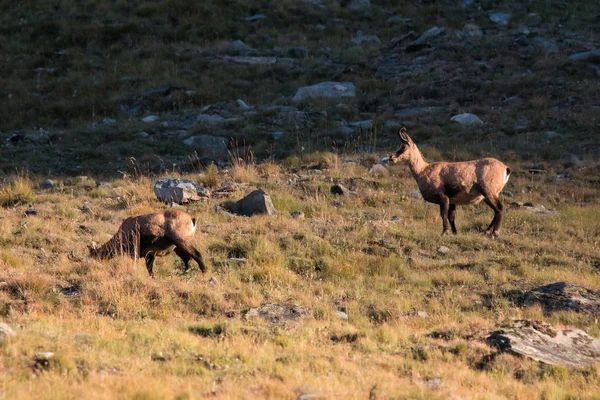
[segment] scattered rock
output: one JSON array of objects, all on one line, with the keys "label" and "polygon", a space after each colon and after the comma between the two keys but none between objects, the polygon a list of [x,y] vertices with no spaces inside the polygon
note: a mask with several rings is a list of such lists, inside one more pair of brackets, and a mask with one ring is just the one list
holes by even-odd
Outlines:
[{"label": "scattered rock", "polygon": [[422,200],[423,198],[422,193],[421,195],[420,191],[414,190],[413,191],[409,191],[407,194],[408,197],[418,200]]},{"label": "scattered rock", "polygon": [[448,247],[444,246],[439,246],[437,250],[439,254],[446,254],[450,252],[450,249]]},{"label": "scattered rock", "polygon": [[373,125],[372,120],[363,120],[365,121],[360,121],[349,123],[348,125],[351,127],[364,130],[371,129]]},{"label": "scattered rock", "polygon": [[295,95],[292,99],[293,102],[299,102],[310,99],[317,98],[333,98],[356,97],[356,88],[354,84],[350,82],[323,82],[310,86],[302,87],[298,89]]},{"label": "scattered rock", "polygon": [[223,56],[223,61],[235,64],[248,65],[272,65],[278,63],[278,58],[274,57],[258,56]]},{"label": "scattered rock", "polygon": [[226,262],[235,263],[246,263],[248,260],[245,258],[240,258],[233,257],[226,259]]},{"label": "scattered rock", "polygon": [[432,389],[436,389],[440,388],[443,384],[443,381],[441,377],[437,376],[427,376],[423,378],[418,380],[417,382]]},{"label": "scattered rock", "polygon": [[337,311],[333,314],[339,319],[348,321],[348,316],[346,312],[340,311]]},{"label": "scattered rock", "polygon": [[289,213],[292,218],[297,219],[304,219],[305,217],[305,216],[304,212],[300,211],[292,211]]},{"label": "scattered rock", "polygon": [[25,215],[28,216],[33,216],[38,214],[38,211],[32,208],[27,208],[29,209],[25,210]]},{"label": "scattered rock", "polygon": [[544,322],[528,320],[515,320],[512,326],[493,332],[487,340],[488,344],[498,348],[502,351],[507,351],[552,365],[564,365],[576,368],[584,367],[600,361],[600,340],[592,337],[582,330],[576,329],[559,330]]},{"label": "scattered rock", "polygon": [[378,45],[382,44],[381,43],[380,39],[375,35],[364,35],[362,31],[359,31],[355,37],[351,39],[351,43],[358,45],[365,43],[374,43]]},{"label": "scattered rock", "polygon": [[219,160],[227,158],[229,154],[228,151],[227,146],[223,137],[202,134],[202,135],[191,136],[183,141],[183,143],[189,146],[194,146],[199,145],[202,151],[202,155],[211,158]]},{"label": "scattered rock", "polygon": [[566,282],[556,282],[551,284],[539,287],[528,292],[523,297],[523,303],[527,305],[537,304],[541,304],[545,312],[548,313],[559,310],[565,310],[600,316],[600,290]]},{"label": "scattered rock", "polygon": [[428,47],[432,47],[429,41],[433,38],[439,36],[445,32],[445,28],[436,27],[432,27],[408,45],[405,49],[406,52],[413,52],[421,50]]},{"label": "scattered rock", "polygon": [[277,213],[268,194],[262,189],[257,189],[242,199],[228,206],[227,209],[233,213],[246,216],[251,216],[257,214],[277,215]]},{"label": "scattered rock", "polygon": [[157,121],[159,118],[159,117],[155,115],[152,115],[142,118],[142,122],[150,123],[153,122]]},{"label": "scattered rock", "polygon": [[225,118],[219,115],[215,114],[198,114],[196,118],[197,121],[203,123],[214,125],[226,122]]},{"label": "scattered rock", "polygon": [[244,315],[244,319],[251,319],[261,317],[273,323],[284,323],[303,319],[310,315],[310,310],[307,308],[289,303],[267,303],[258,307],[249,309]]},{"label": "scattered rock", "polygon": [[411,317],[424,318],[429,318],[430,316],[427,312],[423,311],[415,311],[410,313],[407,315]]},{"label": "scattered rock", "polygon": [[507,25],[512,15],[511,13],[493,11],[489,13],[489,17],[492,22],[501,25]]},{"label": "scattered rock", "polygon": [[451,121],[457,122],[463,125],[467,125],[468,126],[476,124],[483,124],[483,121],[477,116],[473,114],[467,113],[463,113],[453,116],[451,119]]},{"label": "scattered rock", "polygon": [[143,132],[139,132],[138,135],[139,136],[143,138],[148,138],[150,136],[147,132],[141,131]]},{"label": "scattered rock", "polygon": [[279,131],[274,131],[276,132],[271,132],[271,136],[276,140],[280,139],[281,137],[285,135],[285,132]]},{"label": "scattered rock", "polygon": [[102,122],[105,125],[111,125],[116,123],[117,121],[114,119],[108,118],[104,118]]},{"label": "scattered rock", "polygon": [[322,24],[319,24],[315,25],[315,28],[318,30],[324,31],[326,28],[326,26]]},{"label": "scattered rock", "polygon": [[549,54],[557,53],[559,50],[557,45],[553,42],[549,40],[539,37],[537,37],[533,39],[533,41],[534,45],[542,50],[544,53]]},{"label": "scattered rock", "polygon": [[172,178],[158,178],[154,184],[154,192],[158,199],[167,203],[172,202],[179,204],[187,203],[191,201],[196,201],[210,197],[210,192],[198,184],[189,180]]},{"label": "scattered rock", "polygon": [[399,25],[412,26],[413,24],[413,19],[411,18],[406,18],[399,16],[395,15],[397,16],[393,16],[389,17],[386,21],[386,24],[391,25]]},{"label": "scattered rock", "polygon": [[11,339],[11,338],[16,336],[16,334],[14,331],[8,324],[4,323],[0,323],[0,343],[2,343]]},{"label": "scattered rock", "polygon": [[439,111],[445,109],[442,107],[427,106],[425,107],[412,107],[399,110],[395,115],[398,118],[402,119],[418,117],[423,115],[427,113]]},{"label": "scattered rock", "polygon": [[346,8],[352,11],[366,11],[370,9],[371,5],[370,0],[351,0],[347,3]]},{"label": "scattered rock", "polygon": [[515,196],[513,192],[506,190],[504,191],[502,191],[501,194],[502,195],[509,198],[514,198],[514,196]]},{"label": "scattered rock", "polygon": [[330,190],[332,194],[339,195],[345,195],[349,194],[349,190],[344,186],[340,184],[336,184],[332,186]]},{"label": "scattered rock", "polygon": [[462,38],[467,37],[475,38],[479,38],[483,36],[483,33],[481,29],[478,25],[466,23],[463,27],[462,31],[457,32],[458,36]]},{"label": "scattered rock", "polygon": [[380,164],[374,164],[369,171],[370,176],[371,175],[382,176],[386,176],[390,174],[389,170],[382,165]]},{"label": "scattered rock", "polygon": [[576,53],[568,57],[569,60],[574,61],[589,61],[600,60],[600,48],[584,52]]},{"label": "scattered rock", "polygon": [[34,355],[33,359],[36,368],[44,369],[48,369],[50,367],[50,363],[51,361],[54,357],[54,353],[52,352],[39,352]]},{"label": "scattered rock", "polygon": [[291,57],[298,58],[306,58],[308,55],[308,50],[303,46],[297,46],[290,49],[289,49],[288,53]]},{"label": "scattered rock", "polygon": [[46,179],[46,180],[40,183],[39,188],[42,190],[49,190],[54,189],[55,185],[55,183],[54,181],[50,179]]},{"label": "scattered rock", "polygon": [[265,19],[266,18],[264,14],[256,14],[245,18],[246,21],[250,21],[251,22]]},{"label": "scattered rock", "polygon": [[239,98],[236,102],[242,109],[248,110],[252,107],[249,107],[247,103],[240,99]]},{"label": "scattered rock", "polygon": [[297,396],[297,400],[305,400],[322,399],[326,398],[319,389],[306,385],[301,385],[294,388],[294,392]]},{"label": "scattered rock", "polygon": [[544,206],[541,204],[529,202],[515,202],[511,203],[511,208],[517,208],[524,209],[531,212],[545,214],[556,214],[555,210],[548,209]]},{"label": "scattered rock", "polygon": [[208,281],[208,283],[216,285],[218,285],[219,282],[218,281],[215,277],[211,277]]}]

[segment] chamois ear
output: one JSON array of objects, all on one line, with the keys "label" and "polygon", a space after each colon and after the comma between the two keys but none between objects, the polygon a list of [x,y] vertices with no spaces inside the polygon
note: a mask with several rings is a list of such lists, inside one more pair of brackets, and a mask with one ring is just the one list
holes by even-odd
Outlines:
[{"label": "chamois ear", "polygon": [[399,132],[399,135],[401,139],[404,143],[409,144],[412,142],[411,138],[407,135],[405,127],[402,127]]}]

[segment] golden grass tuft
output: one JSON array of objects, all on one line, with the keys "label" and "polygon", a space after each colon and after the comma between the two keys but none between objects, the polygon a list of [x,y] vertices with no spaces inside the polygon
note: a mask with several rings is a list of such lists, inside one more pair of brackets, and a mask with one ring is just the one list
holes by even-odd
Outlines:
[{"label": "golden grass tuft", "polygon": [[4,182],[0,188],[0,205],[3,207],[11,207],[17,205],[25,205],[34,201],[34,194],[33,185],[26,172],[20,172],[15,175],[10,177]]}]

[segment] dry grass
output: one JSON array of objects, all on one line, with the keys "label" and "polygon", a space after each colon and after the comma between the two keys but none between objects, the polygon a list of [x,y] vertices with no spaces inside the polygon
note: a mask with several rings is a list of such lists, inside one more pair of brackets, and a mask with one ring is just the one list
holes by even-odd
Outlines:
[{"label": "dry grass", "polygon": [[[459,236],[440,238],[438,208],[400,195],[416,187],[404,166],[392,166],[390,177],[376,177],[378,188],[373,187],[366,167],[335,164],[301,183],[289,185],[290,170],[274,164],[252,165],[260,186],[266,189],[281,212],[279,217],[235,217],[213,209],[223,198],[187,206],[200,222],[196,243],[207,259],[211,270],[206,276],[195,270],[182,276],[179,259],[172,254],[155,262],[156,279],[150,280],[141,262],[123,258],[100,263],[86,258],[88,242],[108,240],[124,217],[166,207],[153,198],[150,179],[142,177],[111,182],[110,187],[59,192],[33,192],[37,216],[24,217],[21,206],[6,208],[0,228],[0,318],[17,330],[17,337],[0,347],[0,394],[7,398],[201,398],[215,395],[220,398],[297,398],[294,390],[304,385],[312,386],[329,398],[364,398],[375,392],[379,398],[566,398],[591,398],[600,388],[595,367],[578,371],[546,366],[506,354],[482,363],[493,350],[481,342],[496,325],[514,318],[540,318],[553,324],[577,326],[598,337],[600,330],[592,319],[568,311],[546,316],[539,307],[522,307],[513,302],[514,296],[538,285],[560,280],[600,287],[597,270],[600,209],[596,188],[588,186],[591,202],[575,203],[567,194],[570,182],[552,182],[550,178],[535,181],[540,190],[530,191],[531,179],[514,175],[509,187],[521,201],[536,201],[559,209],[558,215],[539,215],[517,210],[507,211],[503,237],[493,241],[479,233],[492,216],[485,206],[461,208],[458,213]],[[298,324],[279,326],[259,320],[244,321],[242,311],[262,303],[287,301],[310,308],[310,318]],[[359,176],[367,179],[348,184],[358,195],[336,198],[328,193],[330,178],[342,179]],[[34,366],[33,357],[37,351],[53,351],[56,355],[45,371]],[[286,211],[303,210],[308,218],[293,220]],[[218,181],[231,180],[235,170],[218,172]],[[427,311],[429,318],[410,317],[412,311]],[[428,379],[440,376],[441,387],[429,386]],[[339,320],[334,314],[341,310],[348,314],[348,321]],[[452,250],[444,256],[436,251],[441,244]],[[245,263],[227,262],[230,257],[247,258]],[[443,332],[447,340],[431,337],[433,331]],[[208,282],[210,275],[219,279],[217,286]],[[93,212],[79,211],[84,202]],[[124,206],[123,195],[129,194],[131,200]],[[71,250],[80,261],[67,256]]]}]

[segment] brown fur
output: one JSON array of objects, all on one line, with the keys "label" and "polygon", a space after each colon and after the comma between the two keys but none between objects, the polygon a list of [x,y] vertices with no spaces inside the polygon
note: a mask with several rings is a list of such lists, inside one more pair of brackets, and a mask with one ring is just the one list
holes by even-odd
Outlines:
[{"label": "brown fur", "polygon": [[486,158],[478,160],[451,163],[443,162],[428,164],[412,140],[406,133],[405,128],[401,129],[400,135],[403,145],[397,152],[390,155],[391,161],[395,163],[402,161],[407,163],[418,185],[420,191],[426,201],[440,205],[443,227],[442,235],[448,233],[448,221],[453,233],[457,233],[455,222],[456,205],[476,204],[483,200],[494,210],[495,214],[493,219],[486,232],[495,236],[499,234],[501,223],[503,206],[499,199],[499,195],[507,182],[511,172],[510,168],[495,158]]},{"label": "brown fur", "polygon": [[145,259],[149,275],[153,277],[153,264],[156,256],[163,256],[174,250],[184,262],[187,271],[190,259],[195,259],[203,273],[206,271],[200,252],[192,246],[196,227],[195,219],[185,212],[178,210],[170,210],[164,212],[142,215],[125,219],[117,232],[111,239],[99,248],[93,242],[90,248],[91,258],[106,259],[121,255],[126,255]]}]

